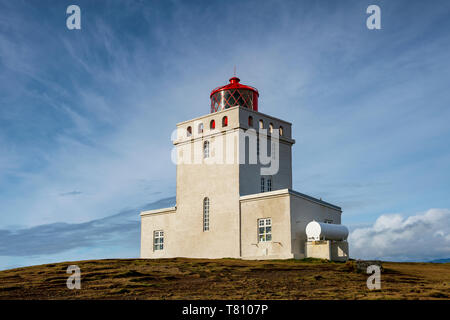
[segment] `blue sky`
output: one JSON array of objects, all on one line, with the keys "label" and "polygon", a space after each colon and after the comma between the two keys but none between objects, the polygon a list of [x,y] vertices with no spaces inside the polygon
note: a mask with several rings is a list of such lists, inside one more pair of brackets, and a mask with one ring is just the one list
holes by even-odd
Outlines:
[{"label": "blue sky", "polygon": [[[175,168],[170,159],[171,147],[170,136],[176,123],[209,113],[209,92],[215,87],[227,83],[235,65],[243,83],[257,87],[260,93],[260,111],[292,122],[295,143],[293,154],[293,188],[343,207],[343,223],[348,225],[362,244],[376,232],[381,237],[415,221],[429,221],[427,230],[440,236],[426,246],[440,243],[437,251],[422,250],[409,239],[409,255],[393,251],[354,246],[356,255],[403,260],[423,260],[450,256],[449,216],[450,200],[450,95],[448,90],[450,75],[450,3],[446,1],[216,1],[0,1],[0,240],[0,268],[89,257],[139,256],[139,244],[105,246],[103,240],[63,247],[51,253],[45,250],[49,243],[25,237],[42,227],[62,222],[76,227],[135,209],[138,222],[138,209],[175,195]],[[65,9],[72,3],[81,7],[81,30],[67,30]],[[381,30],[367,30],[366,9],[372,3],[381,7]],[[41,249],[32,254],[19,245],[12,253],[6,242],[16,240],[37,242]],[[68,231],[52,227],[49,235]],[[110,239],[123,243],[113,231]],[[133,229],[124,222],[123,230]],[[67,237],[70,243],[78,233]]]}]

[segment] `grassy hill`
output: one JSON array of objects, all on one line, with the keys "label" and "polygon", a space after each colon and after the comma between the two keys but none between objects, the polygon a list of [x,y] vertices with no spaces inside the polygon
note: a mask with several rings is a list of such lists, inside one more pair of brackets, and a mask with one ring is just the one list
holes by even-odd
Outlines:
[{"label": "grassy hill", "polygon": [[[416,263],[383,263],[383,271],[381,277],[381,290],[369,291],[366,286],[367,274],[358,270],[354,261],[338,263],[307,259],[303,260],[251,261],[232,259],[222,259],[214,260],[177,258],[156,260],[142,259],[117,259],[65,262],[0,271],[0,299],[450,299],[450,264]],[[81,290],[69,290],[66,286],[66,280],[70,275],[66,273],[67,267],[74,264],[81,268]]]}]

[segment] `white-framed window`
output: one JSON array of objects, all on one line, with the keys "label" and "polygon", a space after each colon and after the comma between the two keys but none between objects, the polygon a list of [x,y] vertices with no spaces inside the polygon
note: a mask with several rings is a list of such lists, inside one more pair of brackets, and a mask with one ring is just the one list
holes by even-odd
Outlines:
[{"label": "white-framed window", "polygon": [[258,219],[258,241],[261,242],[267,242],[272,241],[272,236],[271,229],[272,227],[271,222],[271,218],[261,218],[263,219]]},{"label": "white-framed window", "polygon": [[153,247],[154,251],[161,250],[165,249],[164,248],[164,231],[162,230],[158,230],[154,231],[154,240]]},{"label": "white-framed window", "polygon": [[267,181],[267,191],[272,191],[272,178],[268,178]]},{"label": "white-framed window", "polygon": [[265,190],[265,178],[263,177],[261,177],[260,188],[260,192],[264,192]]},{"label": "white-framed window", "polygon": [[210,146],[209,141],[205,141],[203,147],[203,154],[204,158],[208,158],[210,155]]},{"label": "white-framed window", "polygon": [[210,201],[208,197],[205,197],[203,200],[203,231],[209,231],[209,215],[210,205]]}]

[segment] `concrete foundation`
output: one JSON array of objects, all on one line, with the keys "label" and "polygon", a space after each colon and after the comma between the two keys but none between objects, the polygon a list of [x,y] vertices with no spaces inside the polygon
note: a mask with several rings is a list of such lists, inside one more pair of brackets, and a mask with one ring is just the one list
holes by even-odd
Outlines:
[{"label": "concrete foundation", "polygon": [[349,257],[348,254],[349,253],[348,242],[346,241],[332,241],[326,240],[328,241],[310,241],[306,242],[306,257],[313,258],[326,259],[332,261],[347,261]]}]

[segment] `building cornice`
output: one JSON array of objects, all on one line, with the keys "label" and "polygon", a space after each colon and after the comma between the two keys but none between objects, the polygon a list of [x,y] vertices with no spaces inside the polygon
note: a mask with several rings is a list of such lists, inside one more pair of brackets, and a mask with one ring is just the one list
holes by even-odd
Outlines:
[{"label": "building cornice", "polygon": [[238,106],[237,106],[211,113],[209,113],[205,115],[188,120],[183,121],[176,124],[177,127],[195,121],[199,121],[206,118],[224,113],[238,109],[261,116],[292,126],[292,123],[263,113],[249,109]]},{"label": "building cornice", "polygon": [[199,121],[206,118],[220,114],[232,111],[233,110],[235,110],[239,108],[239,106],[236,106],[234,107],[218,111],[213,113],[209,113],[205,115],[188,120],[183,121],[176,124],[177,127],[182,126],[185,124],[195,121]]},{"label": "building cornice", "polygon": [[287,124],[290,126],[292,126],[292,123],[281,119],[279,118],[274,117],[261,112],[249,109],[243,109],[251,113],[253,113],[257,115],[263,116],[271,119],[277,121]]},{"label": "building cornice", "polygon": [[301,198],[330,208],[338,211],[342,214],[342,209],[339,207],[324,201],[302,193],[295,191],[291,189],[281,189],[273,191],[241,196],[240,199],[241,202],[250,201],[260,199],[280,197],[290,195],[296,196]]},{"label": "building cornice", "polygon": [[342,213],[342,211],[341,207],[340,207],[324,201],[320,199],[315,198],[311,196],[301,193],[291,189],[289,189],[289,193],[291,194],[310,201],[313,202],[326,206],[339,211]]},{"label": "building cornice", "polygon": [[140,216],[153,215],[162,214],[175,213],[176,211],[176,207],[169,207],[167,208],[156,209],[154,210],[142,211],[140,214]]},{"label": "building cornice", "polygon": [[[238,127],[232,127],[225,129],[220,129],[210,130],[209,133],[203,133],[202,135],[192,136],[188,138],[184,138],[183,140],[177,140],[173,141],[173,145],[179,145],[191,143],[200,140],[210,139],[224,134],[227,132],[231,132],[240,130],[241,129],[245,132],[248,128],[240,126],[236,126]],[[281,138],[279,135],[278,140],[282,143],[283,143],[291,145],[295,144],[295,139],[292,139],[281,136]],[[270,138],[271,136],[270,134],[259,132],[255,130],[259,135],[265,135],[265,136]]]},{"label": "building cornice", "polygon": [[279,190],[264,192],[253,194],[248,195],[240,196],[240,201],[243,202],[255,200],[255,199],[272,198],[285,196],[289,194],[289,189],[281,189]]}]

